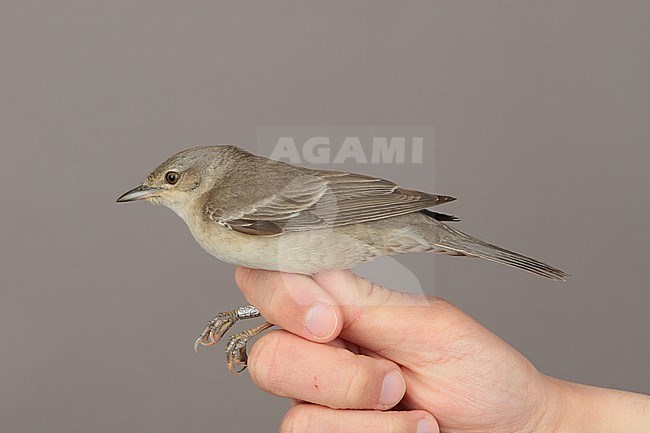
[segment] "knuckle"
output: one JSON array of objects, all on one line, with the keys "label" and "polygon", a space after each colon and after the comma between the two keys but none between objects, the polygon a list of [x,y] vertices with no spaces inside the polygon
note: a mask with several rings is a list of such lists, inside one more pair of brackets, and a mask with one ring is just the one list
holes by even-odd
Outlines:
[{"label": "knuckle", "polygon": [[280,433],[306,433],[310,432],[311,416],[310,410],[306,408],[306,405],[297,405],[290,409],[285,415],[282,421],[280,429]]},{"label": "knuckle", "polygon": [[347,378],[346,382],[342,388],[344,390],[343,399],[344,405],[348,407],[354,407],[365,404],[369,397],[367,390],[372,386],[372,378],[368,371],[357,361],[352,363],[353,366],[348,375],[343,375]]},{"label": "knuckle", "polygon": [[384,424],[383,428],[385,433],[399,433],[403,431],[404,427],[403,423],[398,420],[393,416],[389,416],[384,418]]}]

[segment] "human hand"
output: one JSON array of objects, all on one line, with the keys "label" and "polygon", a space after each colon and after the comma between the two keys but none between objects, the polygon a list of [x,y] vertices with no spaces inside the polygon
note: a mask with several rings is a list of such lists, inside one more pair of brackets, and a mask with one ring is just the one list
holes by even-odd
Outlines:
[{"label": "human hand", "polygon": [[[593,407],[587,412],[589,398],[603,408],[615,409],[612,400],[629,398],[630,394],[579,386],[549,378],[538,372],[530,362],[509,345],[457,308],[440,299],[419,297],[385,289],[347,271],[339,271],[313,277],[239,268],[236,275],[237,282],[249,301],[260,309],[264,317],[284,329],[263,336],[252,348],[249,359],[251,377],[259,387],[271,393],[306,403],[293,406],[285,418],[281,432],[356,432],[360,431],[425,432],[525,432],[598,431],[598,415]],[[641,400],[642,408],[648,408],[647,400]]]}]

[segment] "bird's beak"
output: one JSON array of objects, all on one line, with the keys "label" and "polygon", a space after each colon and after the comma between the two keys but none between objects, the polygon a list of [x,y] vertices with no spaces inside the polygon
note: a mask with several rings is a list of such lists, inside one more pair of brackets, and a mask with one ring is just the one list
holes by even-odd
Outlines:
[{"label": "bird's beak", "polygon": [[150,197],[155,194],[156,190],[152,188],[144,186],[145,185],[141,185],[125,193],[118,198],[116,202],[128,202],[145,199]]}]

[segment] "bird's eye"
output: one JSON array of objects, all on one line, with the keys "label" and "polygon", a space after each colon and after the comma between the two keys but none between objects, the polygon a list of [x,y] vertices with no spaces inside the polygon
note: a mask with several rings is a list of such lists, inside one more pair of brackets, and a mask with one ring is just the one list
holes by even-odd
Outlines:
[{"label": "bird's eye", "polygon": [[174,171],[170,171],[165,174],[165,179],[168,184],[173,185],[177,183],[179,179],[179,175],[178,173]]}]

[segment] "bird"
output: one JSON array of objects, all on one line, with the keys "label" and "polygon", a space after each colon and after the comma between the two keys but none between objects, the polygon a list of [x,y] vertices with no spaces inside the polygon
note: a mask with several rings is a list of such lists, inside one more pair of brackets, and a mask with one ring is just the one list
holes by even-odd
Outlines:
[{"label": "bird", "polygon": [[[186,149],[170,157],[153,170],[143,183],[120,196],[116,202],[129,202],[142,200],[171,209],[186,223],[195,240],[206,252],[227,263],[251,268],[309,275],[340,269],[350,269],[359,263],[383,256],[411,253],[433,253],[480,258],[521,269],[552,280],[564,281],[570,276],[563,271],[532,258],[488,243],[450,226],[460,220],[453,215],[432,211],[433,207],[454,201],[456,197],[435,194],[404,188],[389,180],[355,173],[307,168],[259,156],[233,145],[213,145]],[[248,305],[218,315],[210,321],[195,343],[195,348],[216,344],[238,320],[261,316],[256,306]],[[247,367],[246,343],[253,337],[273,325],[268,322],[260,326],[231,336],[226,347],[228,369],[236,374]]]}]

